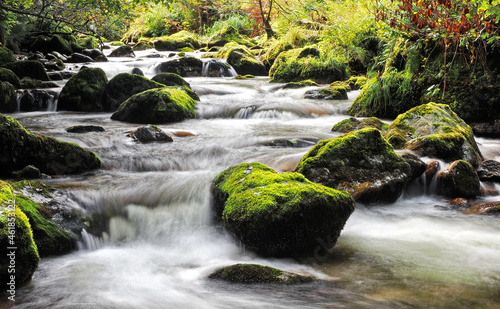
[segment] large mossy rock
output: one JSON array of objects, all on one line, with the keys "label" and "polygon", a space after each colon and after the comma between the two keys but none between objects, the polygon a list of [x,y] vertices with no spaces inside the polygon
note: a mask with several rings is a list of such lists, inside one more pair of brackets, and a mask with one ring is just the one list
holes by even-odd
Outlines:
[{"label": "large mossy rock", "polygon": [[108,57],[126,57],[135,58],[135,54],[131,46],[121,46],[119,47],[110,53]]},{"label": "large mossy rock", "polygon": [[158,83],[162,84],[166,86],[185,86],[191,89],[191,87],[189,83],[183,79],[180,75],[173,73],[161,73],[156,75],[151,79],[154,81]]},{"label": "large mossy rock", "polygon": [[209,275],[209,279],[218,279],[234,283],[245,283],[249,284],[254,283],[266,283],[289,284],[305,283],[313,281],[314,277],[301,275],[280,270],[272,267],[255,264],[238,264],[221,268]]},{"label": "large mossy rock", "polygon": [[185,57],[178,59],[169,61],[161,63],[155,67],[155,74],[164,73],[174,73],[182,77],[198,77],[202,76],[202,72],[203,64],[202,60],[192,57]]},{"label": "large mossy rock", "polygon": [[163,88],[151,89],[135,95],[125,101],[111,117],[111,119],[134,123],[151,124],[160,124],[176,122],[195,117],[196,101],[189,96],[184,91],[172,88],[165,87]]},{"label": "large mossy rock", "polygon": [[443,104],[429,103],[411,109],[405,113],[398,116],[390,126],[385,136],[389,143],[397,149],[406,149],[411,150],[420,155],[441,159],[448,162],[452,162],[456,160],[464,160],[477,167],[482,160],[482,156],[475,141],[472,130],[469,126],[452,111],[449,106]]},{"label": "large mossy rock", "polygon": [[20,79],[27,77],[30,78],[43,81],[48,81],[50,80],[48,76],[44,66],[41,62],[34,60],[27,60],[23,61],[20,61],[8,63],[3,65],[3,67],[8,69],[14,72],[18,77]]},{"label": "large mossy rock", "polygon": [[368,128],[330,139],[321,141],[302,158],[295,171],[303,174],[310,180],[338,190],[344,190],[350,192],[356,200],[364,203],[385,202],[395,202],[401,194],[411,176],[411,169],[409,164],[401,157],[396,154],[393,148],[382,136],[379,130]]},{"label": "large mossy rock", "polygon": [[374,128],[379,130],[384,133],[389,127],[389,125],[383,122],[375,117],[366,118],[361,120],[353,117],[349,118],[344,120],[336,124],[332,128],[332,132],[336,132],[347,133],[354,131],[360,130],[366,128]]},{"label": "large mossy rock", "polygon": [[16,88],[20,88],[21,84],[20,85],[20,81],[16,74],[12,71],[8,69],[4,68],[0,68],[0,81],[7,82],[8,82]]},{"label": "large mossy rock", "polygon": [[238,30],[234,27],[230,25],[226,25],[219,31],[211,37],[209,39],[208,44],[207,44],[209,48],[216,46],[221,47],[231,42],[235,42],[240,45],[243,45],[248,47],[252,47],[256,45],[254,41],[240,34]]},{"label": "large mossy rock", "polygon": [[318,89],[313,89],[306,91],[304,97],[306,99],[323,100],[346,100],[348,99],[347,90],[345,87],[339,86],[328,86],[330,87],[326,87]]},{"label": "large mossy rock", "polygon": [[28,132],[18,121],[10,117],[4,115],[0,115],[0,175],[7,176],[12,172],[23,168],[28,165],[34,165],[43,173],[51,175],[77,173],[89,170],[96,169],[101,167],[101,161],[95,154],[82,148],[77,145],[59,141],[53,138]]},{"label": "large mossy rock", "polygon": [[264,64],[255,58],[254,56],[246,46],[235,43],[237,42],[232,42],[225,45],[214,57],[216,58],[227,59],[227,63],[231,65],[236,71],[240,75],[246,75],[248,74],[256,76],[267,76],[268,72]]},{"label": "large mossy rock", "polygon": [[76,237],[50,221],[50,213],[47,212],[47,209],[38,204],[26,196],[20,195],[16,195],[16,203],[21,210],[26,214],[30,222],[33,233],[33,237],[38,249],[39,254],[41,257],[54,256],[64,254],[76,249],[77,241]]},{"label": "large mossy rock", "polygon": [[71,55],[73,52],[71,45],[68,41],[59,35],[47,36],[39,35],[33,42],[29,48],[33,51],[37,51],[45,53],[50,53],[55,51],[67,55]]},{"label": "large mossy rock", "polygon": [[195,50],[200,48],[200,44],[195,34],[189,32],[184,30],[176,33],[169,36],[161,37],[153,41],[154,48],[159,51],[174,51],[179,50],[185,48],[190,48]]},{"label": "large mossy rock", "polygon": [[17,103],[15,90],[13,86],[8,82],[6,82],[0,81],[0,113],[12,113],[17,111]]},{"label": "large mossy rock", "polygon": [[0,46],[0,65],[3,65],[8,63],[15,62],[16,60],[12,51],[9,49],[5,47]]},{"label": "large mossy rock", "polygon": [[151,80],[143,76],[127,73],[121,73],[112,78],[106,86],[104,93],[103,107],[105,111],[109,111],[113,112],[117,110],[119,106],[129,98],[134,95],[150,89],[165,87],[164,85]]},{"label": "large mossy rock", "polygon": [[283,52],[277,57],[269,72],[272,82],[296,82],[309,79],[319,83],[331,83],[335,81],[345,80],[347,76],[345,64],[333,59],[324,59],[319,50],[313,47],[305,47],[290,50]]},{"label": "large mossy rock", "polygon": [[[15,287],[18,287],[30,279],[38,266],[39,256],[29,221],[27,217],[17,205],[15,202],[15,197],[12,187],[7,183],[0,180],[0,245],[2,248],[2,253],[0,256],[0,279],[6,287],[5,290],[10,290],[10,285],[5,285],[10,282],[10,275],[15,275]],[[8,271],[11,264],[11,256],[8,256],[14,251],[15,263],[15,274]],[[9,226],[14,227],[15,234],[9,233]],[[11,247],[18,248],[14,250],[7,249]],[[12,234],[15,236],[9,238]]]},{"label": "large mossy rock", "polygon": [[298,173],[283,173],[279,174],[274,170],[259,163],[251,163],[231,167],[222,172],[213,182],[212,191],[214,197],[216,214],[226,228],[239,239],[249,248],[264,256],[291,256],[299,254],[312,254],[318,246],[318,239],[326,240],[331,246],[335,245],[336,241],[355,206],[353,199],[348,193],[336,190],[310,182],[302,175]]},{"label": "large mossy rock", "polygon": [[63,88],[59,96],[57,109],[60,110],[79,111],[86,112],[100,112],[104,110],[102,100],[103,102],[103,95],[108,81],[105,72],[99,68],[84,68],[70,78]]},{"label": "large mossy rock", "polygon": [[440,172],[437,177],[437,185],[438,193],[453,198],[461,197],[464,198],[475,198],[481,194],[480,183],[478,175],[472,165],[467,162],[462,160],[458,160],[449,165],[446,169]]}]

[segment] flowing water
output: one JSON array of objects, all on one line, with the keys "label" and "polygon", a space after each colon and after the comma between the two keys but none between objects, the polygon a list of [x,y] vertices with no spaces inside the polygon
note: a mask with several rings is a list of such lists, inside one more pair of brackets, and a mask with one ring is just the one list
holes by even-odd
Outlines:
[{"label": "flowing water", "polygon": [[[500,228],[498,217],[465,215],[447,205],[443,199],[423,190],[409,191],[395,204],[368,207],[359,204],[347,223],[336,246],[328,251],[320,250],[328,240],[318,240],[318,249],[304,260],[280,259],[264,259],[246,250],[212,220],[210,185],[213,178],[225,168],[245,162],[261,162],[281,172],[293,170],[300,159],[317,141],[337,136],[329,130],[334,124],[348,117],[344,113],[358,92],[350,92],[348,101],[317,101],[301,99],[307,89],[284,90],[262,78],[247,80],[202,77],[186,79],[201,96],[196,119],[160,126],[166,132],[174,135],[174,142],[166,144],[136,144],[126,134],[140,126],[110,120],[110,113],[35,112],[12,114],[26,127],[35,132],[78,144],[95,152],[103,160],[103,168],[95,172],[52,179],[47,182],[68,191],[73,204],[90,214],[104,211],[113,215],[104,234],[99,237],[83,232],[79,250],[65,256],[43,259],[29,284],[19,289],[15,308],[324,308],[500,308]],[[207,279],[207,275],[217,268],[242,262],[262,264],[317,277],[316,282],[292,286],[231,284]],[[143,57],[139,60],[118,59],[106,64],[94,64],[104,68],[109,77],[139,66],[149,77],[157,59]],[[479,139],[483,153],[489,158],[500,159],[499,140]],[[65,128],[81,124],[101,125],[106,132],[80,134],[67,134]],[[500,197],[488,197],[485,201],[494,201]]]}]

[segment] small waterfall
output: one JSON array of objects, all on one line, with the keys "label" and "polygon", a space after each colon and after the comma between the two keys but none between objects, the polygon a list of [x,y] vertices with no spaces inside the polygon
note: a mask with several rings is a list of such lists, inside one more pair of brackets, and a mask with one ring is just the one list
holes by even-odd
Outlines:
[{"label": "small waterfall", "polygon": [[36,89],[26,89],[22,90],[17,90],[17,111],[20,112],[43,111],[56,111],[57,107],[57,102],[58,92],[52,90]]},{"label": "small waterfall", "polygon": [[203,63],[202,72],[202,77],[233,77],[238,75],[234,68],[230,65],[223,59],[211,59]]},{"label": "small waterfall", "polygon": [[105,240],[104,242],[105,235],[103,235],[103,238],[97,237],[89,233],[84,229],[83,229],[81,233],[81,237],[82,239],[78,244],[78,249],[81,250],[88,250],[93,251],[99,249],[103,247]]},{"label": "small waterfall", "polygon": [[246,119],[250,118],[250,117],[256,109],[256,106],[248,106],[250,107],[245,107],[239,110],[236,114],[234,118],[241,119]]},{"label": "small waterfall", "polygon": [[23,95],[23,91],[21,90],[16,90],[16,100],[17,108],[16,112],[20,112],[21,111],[20,106],[21,108],[21,99]]}]

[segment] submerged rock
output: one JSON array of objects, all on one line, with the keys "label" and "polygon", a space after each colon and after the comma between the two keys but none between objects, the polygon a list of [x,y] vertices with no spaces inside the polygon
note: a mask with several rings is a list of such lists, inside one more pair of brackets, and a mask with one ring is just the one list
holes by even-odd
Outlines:
[{"label": "submerged rock", "polygon": [[105,72],[99,68],[86,68],[81,70],[75,75],[70,78],[63,88],[59,97],[57,109],[60,110],[64,110],[88,112],[100,112],[104,110],[102,100],[103,102],[103,94],[108,81]]},{"label": "submerged rock", "polygon": [[176,122],[195,117],[196,101],[181,90],[165,87],[163,88],[151,89],[135,95],[125,101],[111,117],[111,119],[134,123],[157,124]]},{"label": "submerged rock", "polygon": [[173,60],[161,63],[155,68],[155,74],[164,73],[174,73],[183,77],[198,77],[202,76],[202,72],[203,64],[202,60],[192,57],[187,57]]},{"label": "submerged rock", "polygon": [[73,126],[65,130],[69,133],[79,133],[98,132],[104,132],[105,130],[104,128],[100,126],[90,125],[76,125],[78,126]]},{"label": "submerged rock", "polygon": [[427,156],[437,158],[449,162],[457,160],[464,160],[477,167],[483,158],[475,141],[471,128],[450,109],[447,105],[433,103],[429,103],[411,109],[405,113],[398,116],[391,125],[385,135],[386,139],[397,149],[406,149],[411,150],[422,156]]},{"label": "submerged rock", "polygon": [[[0,180],[0,245],[5,253],[0,255],[0,280],[6,284],[10,281],[8,269],[11,258],[9,250],[6,248],[12,247],[9,243],[10,240],[9,235],[13,235],[9,232],[9,224],[15,223],[15,247],[18,247],[15,251],[15,277],[16,287],[24,283],[30,279],[38,266],[39,258],[37,247],[33,238],[33,233],[28,219],[16,202],[14,203],[15,197],[12,187],[7,183]],[[11,288],[8,285],[6,290]]]},{"label": "submerged rock", "polygon": [[410,165],[401,157],[396,154],[392,146],[386,142],[378,129],[368,128],[330,139],[321,141],[304,156],[299,163],[296,170],[312,181],[333,188],[350,192],[356,200],[364,203],[385,202],[396,202],[412,175]]},{"label": "submerged rock", "polygon": [[481,181],[500,182],[500,162],[493,160],[487,160],[483,162],[482,162],[480,166],[478,171],[478,175]]},{"label": "submerged rock", "polygon": [[235,283],[267,283],[290,284],[306,283],[314,280],[314,278],[310,276],[306,276],[283,271],[275,268],[256,264],[238,264],[221,268],[209,275],[209,279],[218,279]]},{"label": "submerged rock", "polygon": [[132,96],[147,90],[164,87],[164,85],[139,75],[127,73],[121,73],[112,78],[106,86],[104,93],[104,101],[103,103],[104,111],[109,111],[113,112],[117,110],[120,105]]},{"label": "submerged rock", "polygon": [[259,163],[251,163],[231,167],[220,173],[213,182],[212,191],[214,197],[216,217],[221,220],[225,227],[249,248],[264,256],[293,256],[299,254],[312,254],[318,246],[318,239],[323,240],[333,247],[346,221],[354,210],[355,205],[353,199],[348,193],[336,190],[310,182],[302,175],[298,173],[277,173],[272,169]]},{"label": "submerged rock", "polygon": [[333,132],[349,133],[350,132],[355,131],[366,128],[374,128],[384,132],[389,128],[389,125],[381,121],[377,117],[372,117],[359,120],[359,119],[353,117],[349,117],[351,118],[342,121],[334,125],[332,129]]},{"label": "submerged rock", "polygon": [[478,196],[481,194],[479,177],[471,164],[463,160],[458,160],[449,165],[447,168],[439,173],[437,179],[437,185],[438,193],[453,198],[459,197],[468,198],[473,198]]},{"label": "submerged rock", "polygon": [[162,130],[158,127],[154,125],[150,125],[148,126],[144,126],[139,128],[132,133],[131,132],[131,137],[137,141],[142,143],[157,142],[173,142],[172,137],[168,135]]},{"label": "submerged rock", "polygon": [[53,138],[31,133],[29,132],[14,119],[4,115],[0,115],[0,175],[7,176],[12,172],[23,168],[27,165],[34,165],[43,173],[51,175],[77,173],[102,167],[101,166],[101,161],[95,154],[82,148],[77,145],[59,141]]}]

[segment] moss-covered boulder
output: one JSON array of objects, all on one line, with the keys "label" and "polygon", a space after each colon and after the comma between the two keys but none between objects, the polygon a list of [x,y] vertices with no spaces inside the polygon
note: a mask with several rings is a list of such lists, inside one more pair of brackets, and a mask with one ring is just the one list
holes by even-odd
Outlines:
[{"label": "moss-covered boulder", "polygon": [[104,93],[104,99],[103,103],[104,111],[109,111],[114,112],[125,101],[133,95],[151,89],[164,87],[164,85],[139,75],[127,73],[121,73],[112,78],[106,86]]},{"label": "moss-covered boulder", "polygon": [[255,264],[238,264],[221,268],[209,275],[209,279],[218,279],[234,283],[266,283],[289,284],[294,284],[311,282],[315,279],[310,276],[306,276],[288,272],[266,266]]},{"label": "moss-covered boulder", "polygon": [[165,87],[163,88],[151,89],[135,95],[125,101],[111,117],[111,119],[134,123],[155,124],[159,124],[176,122],[195,117],[196,101],[181,90]]},{"label": "moss-covered boulder", "polygon": [[108,57],[129,57],[134,58],[135,56],[135,54],[131,46],[121,46],[111,52]]},{"label": "moss-covered boulder", "polygon": [[153,41],[154,48],[159,51],[174,51],[179,50],[185,48],[190,48],[193,50],[200,49],[200,44],[195,34],[187,31],[180,31],[169,36],[161,37]]},{"label": "moss-covered boulder", "polygon": [[473,198],[478,196],[481,194],[479,177],[471,164],[463,160],[457,160],[449,165],[446,169],[440,172],[437,177],[437,187],[438,193],[451,198],[463,197],[461,198]]},{"label": "moss-covered boulder", "polygon": [[202,72],[203,64],[202,60],[192,57],[186,57],[177,59],[161,63],[155,67],[155,74],[164,73],[174,73],[182,77],[198,77],[202,76]]},{"label": "moss-covered boulder", "polygon": [[12,113],[17,111],[17,105],[15,89],[9,82],[6,82],[0,81],[0,113]]},{"label": "moss-covered boulder", "polygon": [[77,241],[76,237],[50,221],[51,217],[46,208],[44,208],[27,197],[20,194],[16,196],[16,202],[18,206],[27,216],[30,222],[33,233],[33,237],[41,257],[54,256],[64,254],[76,249]]},{"label": "moss-covered boulder", "polygon": [[[15,296],[15,289],[30,279],[38,266],[39,258],[37,247],[33,239],[33,235],[29,221],[25,215],[15,202],[15,197],[12,187],[7,183],[0,180],[0,245],[3,248],[0,257],[0,280],[7,285],[5,290],[13,290]],[[8,284],[11,280],[11,275],[15,276],[15,284]],[[15,274],[11,271],[15,268]],[[8,249],[14,247],[18,249]],[[11,296],[9,291],[7,296]],[[13,289],[10,285],[14,285]]]},{"label": "moss-covered boulder", "polygon": [[311,47],[305,47],[290,50],[283,52],[277,57],[269,72],[272,82],[294,82],[309,79],[319,83],[330,83],[341,80],[345,80],[347,76],[345,64],[342,63],[327,55],[321,55],[318,49]]},{"label": "moss-covered boulder", "polygon": [[347,100],[348,98],[347,91],[345,87],[339,86],[328,86],[330,87],[326,87],[318,89],[307,90],[304,96],[305,99],[326,100]]},{"label": "moss-covered boulder", "polygon": [[0,65],[6,64],[8,63],[15,62],[16,60],[12,51],[9,49],[5,47],[0,46]]},{"label": "moss-covered boulder", "polygon": [[12,118],[4,115],[0,115],[0,175],[7,176],[12,172],[23,168],[28,165],[33,165],[40,169],[41,172],[51,175],[77,173],[102,167],[101,166],[101,161],[95,154],[82,148],[77,145],[59,141],[53,138],[28,132],[19,122]]},{"label": "moss-covered boulder", "polygon": [[374,128],[379,130],[384,133],[389,127],[389,125],[381,121],[375,117],[366,118],[361,120],[353,117],[344,120],[334,125],[331,132],[335,132],[348,133],[354,131],[360,130],[366,128]]},{"label": "moss-covered boulder", "polygon": [[61,59],[56,59],[58,58],[48,61],[50,62],[45,63],[45,68],[48,70],[57,71],[61,71],[65,69],[66,67],[64,63]]},{"label": "moss-covered boulder", "polygon": [[345,223],[353,211],[355,206],[352,198],[348,193],[336,190],[310,182],[302,175],[298,173],[283,173],[279,174],[274,170],[259,163],[251,163],[231,167],[220,173],[213,182],[212,189],[216,214],[226,228],[239,239],[249,248],[264,256],[292,256],[298,254],[312,254],[318,246],[318,239],[328,240],[329,245],[334,246]]},{"label": "moss-covered boulder", "polygon": [[103,95],[108,81],[105,72],[99,68],[84,68],[70,78],[63,88],[59,96],[57,109],[60,110],[78,111],[87,112],[100,112],[104,110],[103,103]]},{"label": "moss-covered boulder", "polygon": [[255,41],[247,37],[240,34],[238,30],[234,27],[230,25],[226,25],[219,31],[211,37],[209,38],[207,46],[210,48],[217,46],[221,47],[231,42],[235,42],[240,45],[243,45],[248,47],[252,47],[257,45]]},{"label": "moss-covered boulder", "polygon": [[478,170],[478,175],[481,181],[498,182],[500,182],[500,162],[493,160],[487,160],[482,162]]},{"label": "moss-covered boulder", "polygon": [[449,106],[441,104],[429,103],[411,109],[405,113],[398,116],[390,126],[385,136],[389,143],[397,149],[406,149],[411,150],[420,155],[441,159],[448,162],[452,162],[456,160],[464,160],[477,167],[482,160],[482,156],[475,141],[471,128],[451,110]]},{"label": "moss-covered boulder", "polygon": [[37,51],[45,53],[55,52],[54,51],[67,55],[71,55],[73,52],[71,45],[68,41],[59,35],[48,36],[40,35],[33,42],[30,47],[30,51]]},{"label": "moss-covered boulder", "polygon": [[156,75],[151,79],[154,81],[158,83],[162,84],[166,86],[186,86],[191,89],[191,87],[189,83],[183,79],[180,75],[173,73],[161,73]]},{"label": "moss-covered boulder", "polygon": [[16,74],[12,71],[8,69],[4,68],[0,68],[0,81],[7,82],[14,86],[16,88],[20,88],[20,81]]},{"label": "moss-covered boulder", "polygon": [[23,61],[20,61],[8,63],[3,65],[3,67],[8,69],[12,71],[21,79],[25,77],[43,81],[48,81],[50,80],[48,76],[44,66],[41,62],[34,60],[27,60]]},{"label": "moss-covered boulder", "polygon": [[393,148],[382,136],[379,130],[368,128],[330,139],[321,141],[302,158],[295,171],[303,174],[310,180],[338,190],[344,190],[350,192],[356,200],[364,203],[385,202],[395,202],[401,194],[411,176],[411,169],[409,164],[401,157],[396,154]]},{"label": "moss-covered boulder", "polygon": [[290,82],[284,85],[283,88],[284,89],[296,89],[301,88],[314,86],[318,86],[318,84],[314,81],[310,79],[306,80],[305,80],[297,82]]},{"label": "moss-covered boulder", "polygon": [[255,57],[246,46],[237,44],[236,42],[232,42],[226,44],[214,57],[216,58],[227,59],[227,63],[231,65],[239,75],[245,75],[250,74],[256,76],[267,76],[268,72],[264,64],[255,58]]}]

